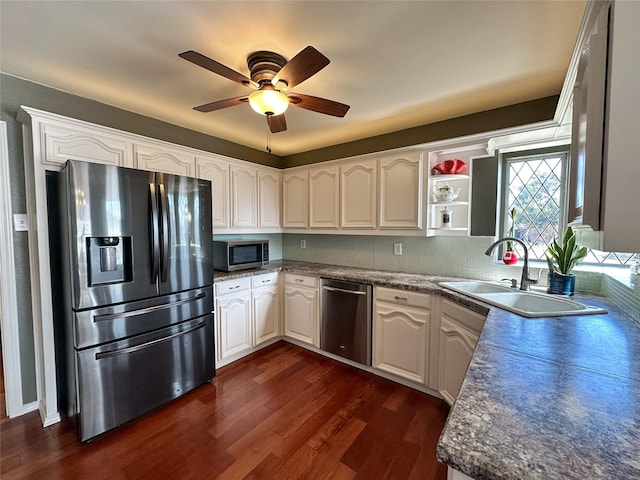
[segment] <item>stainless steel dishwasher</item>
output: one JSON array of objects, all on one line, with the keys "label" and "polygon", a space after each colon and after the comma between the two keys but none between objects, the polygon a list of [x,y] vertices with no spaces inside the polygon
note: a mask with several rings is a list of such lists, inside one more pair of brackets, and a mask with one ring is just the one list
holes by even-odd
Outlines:
[{"label": "stainless steel dishwasher", "polygon": [[371,365],[372,291],[372,286],[367,284],[331,279],[321,278],[321,296],[320,300],[321,322],[320,349],[365,365]]}]

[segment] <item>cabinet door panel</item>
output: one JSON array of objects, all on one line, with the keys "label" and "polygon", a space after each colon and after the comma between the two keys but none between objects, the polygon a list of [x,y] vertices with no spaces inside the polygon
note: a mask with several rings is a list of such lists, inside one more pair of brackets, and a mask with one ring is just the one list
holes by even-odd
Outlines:
[{"label": "cabinet door panel", "polygon": [[349,228],[376,229],[376,199],[377,195],[376,174],[376,161],[368,161],[348,164],[340,166],[341,176],[341,226],[344,228]]},{"label": "cabinet door panel", "polygon": [[197,177],[210,180],[212,185],[213,228],[229,229],[229,163],[221,160],[205,157],[197,157],[196,161]]},{"label": "cabinet door panel", "polygon": [[258,171],[258,204],[259,218],[258,227],[264,229],[280,229],[281,225],[280,213],[281,195],[281,174],[276,172],[266,171]]},{"label": "cabinet door panel", "polygon": [[412,155],[418,158],[402,157],[379,161],[380,189],[380,220],[379,224],[381,228],[410,229],[418,229],[422,227],[422,204],[423,176],[422,161],[419,154]]},{"label": "cabinet door panel", "polygon": [[252,292],[252,300],[254,324],[253,341],[255,347],[273,338],[279,336],[280,311],[278,289],[277,285],[274,287],[269,287],[257,289]]},{"label": "cabinet door panel", "polygon": [[94,132],[85,131],[79,127],[75,128],[68,128],[57,125],[44,124],[42,127],[45,145],[45,151],[41,163],[49,165],[59,165],[64,163],[69,159],[129,167],[133,166],[131,158],[127,153],[129,149],[129,143],[124,139],[99,135]]},{"label": "cabinet door panel", "polygon": [[255,169],[236,165],[232,165],[230,170],[231,176],[232,202],[231,201],[232,217],[232,228],[257,228],[257,178]]},{"label": "cabinet door panel", "polygon": [[314,289],[296,287],[288,285],[285,288],[285,335],[298,340],[304,342],[317,346],[317,291]]},{"label": "cabinet door panel", "polygon": [[439,350],[439,390],[445,399],[449,404],[453,404],[458,394],[463,381],[477,342],[478,337],[469,331],[457,324],[454,320],[443,315],[441,319]]},{"label": "cabinet door panel", "polygon": [[338,228],[339,218],[339,183],[338,166],[319,169],[314,169],[309,172],[309,201],[310,215],[309,224],[311,228]]},{"label": "cabinet door panel", "polygon": [[239,354],[252,348],[251,341],[251,293],[247,291],[241,294],[218,297],[217,302],[217,323],[216,334],[217,347],[216,352],[218,361],[222,361],[231,356]]},{"label": "cabinet door panel", "polygon": [[306,170],[302,172],[295,172],[284,174],[283,181],[283,227],[288,228],[308,228],[308,174]]},{"label": "cabinet door panel", "polygon": [[134,160],[136,168],[151,171],[157,171],[171,174],[195,177],[195,156],[183,151],[149,145],[134,144]]},{"label": "cabinet door panel", "polygon": [[373,363],[374,367],[423,384],[426,382],[426,370],[429,346],[429,312],[415,309],[404,308],[380,303],[376,303],[374,325],[374,342]]}]

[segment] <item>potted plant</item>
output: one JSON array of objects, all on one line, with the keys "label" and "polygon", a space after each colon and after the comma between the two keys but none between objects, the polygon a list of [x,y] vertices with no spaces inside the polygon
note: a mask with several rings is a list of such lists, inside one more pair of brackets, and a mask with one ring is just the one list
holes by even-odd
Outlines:
[{"label": "potted plant", "polygon": [[[506,251],[503,256],[503,263],[507,265],[511,265],[517,263],[518,259],[517,255],[513,248],[513,241],[506,241]],[[515,225],[517,213],[515,208],[511,208],[509,212],[511,223],[508,234],[509,237],[514,237],[515,231]]]},{"label": "potted plant", "polygon": [[547,293],[554,294],[573,295],[575,287],[575,276],[571,273],[576,264],[586,257],[588,252],[586,247],[578,245],[576,241],[576,236],[571,227],[568,227],[564,234],[561,245],[554,239],[552,245],[548,247],[546,254],[546,258],[549,270]]}]

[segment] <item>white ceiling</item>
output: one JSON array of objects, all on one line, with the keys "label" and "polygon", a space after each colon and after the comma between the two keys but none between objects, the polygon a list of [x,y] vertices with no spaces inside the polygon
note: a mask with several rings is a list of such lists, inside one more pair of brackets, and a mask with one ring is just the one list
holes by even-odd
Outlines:
[{"label": "white ceiling", "polygon": [[193,49],[248,76],[246,55],[257,50],[271,50],[290,58],[310,44],[331,59],[331,64],[293,90],[298,92],[351,104],[351,110],[341,119],[293,107],[286,112],[288,131],[270,136],[273,154],[288,155],[560,93],[585,7],[585,0],[456,1],[0,1],[0,66],[2,72],[261,150],[267,145],[267,122],[246,104],[211,113],[199,113],[191,108],[212,101],[251,93],[249,89],[179,58],[177,53]]}]

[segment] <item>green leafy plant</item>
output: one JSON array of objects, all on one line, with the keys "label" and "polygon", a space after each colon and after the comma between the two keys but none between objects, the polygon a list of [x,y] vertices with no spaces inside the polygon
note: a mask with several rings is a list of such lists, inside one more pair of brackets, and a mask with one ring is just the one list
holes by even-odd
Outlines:
[{"label": "green leafy plant", "polygon": [[586,247],[578,245],[576,241],[576,236],[571,227],[568,227],[564,234],[561,245],[554,239],[553,244],[547,248],[546,255],[546,259],[550,273],[559,273],[565,275],[570,275],[576,264],[586,257],[588,252]]}]

